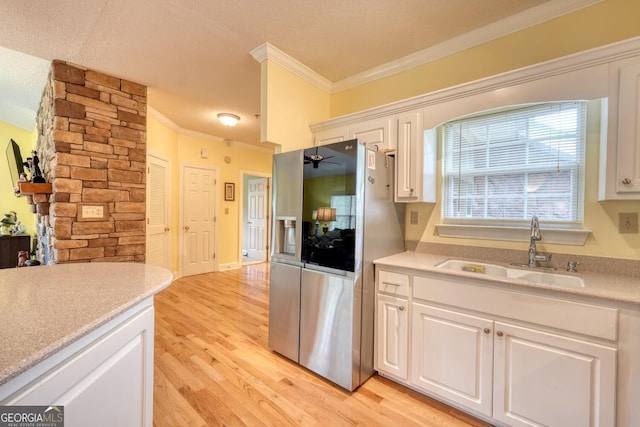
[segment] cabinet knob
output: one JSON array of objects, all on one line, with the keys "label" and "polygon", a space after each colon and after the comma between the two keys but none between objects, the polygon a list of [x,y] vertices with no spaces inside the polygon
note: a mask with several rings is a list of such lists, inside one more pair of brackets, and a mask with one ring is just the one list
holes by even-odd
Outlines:
[{"label": "cabinet knob", "polygon": [[403,306],[399,306],[399,310],[402,311],[404,311],[405,307]]},{"label": "cabinet knob", "polygon": [[501,331],[497,331],[496,334],[497,336],[501,337],[505,334]]},{"label": "cabinet knob", "polygon": [[485,328],[484,331],[485,334],[488,334],[492,331],[488,328]]},{"label": "cabinet knob", "polygon": [[164,230],[166,232],[170,231],[170,228],[169,227],[165,227]]},{"label": "cabinet knob", "polygon": [[627,185],[631,184],[632,180],[628,178],[624,178],[622,181],[622,184]]},{"label": "cabinet knob", "polygon": [[190,230],[190,226],[185,226],[184,229],[185,231],[189,231]]},{"label": "cabinet knob", "polygon": [[410,193],[414,193],[414,188],[410,188]]}]

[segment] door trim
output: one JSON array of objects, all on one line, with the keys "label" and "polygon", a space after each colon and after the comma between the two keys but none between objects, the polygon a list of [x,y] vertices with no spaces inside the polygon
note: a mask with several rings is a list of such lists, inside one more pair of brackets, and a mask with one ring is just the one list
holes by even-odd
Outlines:
[{"label": "door trim", "polygon": [[[238,264],[241,268],[243,264],[242,254],[244,207],[245,202],[244,191],[244,184],[245,176],[251,176],[261,178],[267,178],[267,184],[268,186],[266,202],[266,224],[267,234],[266,238],[267,245],[270,245],[271,239],[271,196],[272,174],[247,170],[240,170],[239,189],[239,194],[243,195],[239,199],[239,211],[237,227],[238,229]],[[271,248],[268,247],[266,253],[266,262],[270,262],[270,252]]]},{"label": "door trim", "polygon": [[213,272],[218,271],[218,222],[217,218],[219,217],[218,188],[217,182],[218,178],[218,169],[215,167],[201,164],[180,162],[179,193],[179,215],[178,233],[179,249],[178,253],[179,259],[179,269],[180,277],[183,277],[184,273],[184,258],[182,255],[184,252],[184,239],[181,234],[184,227],[184,219],[183,215],[184,209],[184,176],[185,168],[195,168],[207,170],[213,172],[215,185],[214,186],[214,241],[213,245],[215,257]]},{"label": "door trim", "polygon": [[[168,206],[166,206],[167,223],[170,229],[166,238],[167,244],[167,250],[168,266],[164,266],[168,269],[172,271],[174,254],[173,253],[172,238],[173,230],[170,230],[173,226],[173,218],[171,206],[172,194],[171,184],[173,172],[171,158],[153,150],[148,150],[147,152],[146,167],[149,168],[150,162],[149,157],[153,157],[167,164],[167,173],[165,177],[165,185],[166,199],[168,202]],[[149,205],[150,201],[149,192],[149,175],[147,172],[145,180],[147,186],[146,191],[145,210],[145,224],[148,220],[149,216]],[[148,236],[145,230],[145,245],[148,245]],[[145,247],[145,259],[147,249]]]}]

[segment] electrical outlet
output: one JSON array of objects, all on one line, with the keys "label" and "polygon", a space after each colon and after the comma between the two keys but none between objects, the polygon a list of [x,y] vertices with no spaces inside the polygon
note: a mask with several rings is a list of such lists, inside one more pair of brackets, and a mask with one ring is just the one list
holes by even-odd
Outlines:
[{"label": "electrical outlet", "polygon": [[638,233],[638,213],[619,213],[619,233]]},{"label": "electrical outlet", "polygon": [[410,224],[413,225],[418,225],[419,221],[419,216],[418,211],[411,211],[410,214]]}]

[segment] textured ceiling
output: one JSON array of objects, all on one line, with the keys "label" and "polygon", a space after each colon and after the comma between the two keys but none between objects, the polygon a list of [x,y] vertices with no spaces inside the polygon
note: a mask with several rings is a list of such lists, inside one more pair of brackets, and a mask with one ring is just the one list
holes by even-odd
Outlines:
[{"label": "textured ceiling", "polygon": [[[149,87],[149,104],[182,128],[246,143],[259,143],[260,65],[249,52],[266,41],[330,81],[337,82],[420,51],[442,44],[458,36],[500,24],[508,18],[554,4],[558,13],[566,13],[568,7],[588,0],[283,0],[278,1],[256,0],[25,0],[17,1],[1,0],[0,13],[5,24],[0,31],[0,63],[0,120],[12,123],[16,119],[5,113],[11,109],[4,101],[16,103],[16,108],[31,109],[34,118],[44,79],[35,78],[48,68],[48,60],[59,59],[144,84]],[[218,112],[232,112],[242,117],[237,128],[224,128],[213,119]],[[16,66],[25,72],[26,82],[20,82]]]}]

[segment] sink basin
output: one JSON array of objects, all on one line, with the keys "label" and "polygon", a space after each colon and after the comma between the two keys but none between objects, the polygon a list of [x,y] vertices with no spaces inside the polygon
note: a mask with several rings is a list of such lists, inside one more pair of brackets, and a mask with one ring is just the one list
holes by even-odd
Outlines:
[{"label": "sink basin", "polygon": [[[536,284],[540,284],[568,288],[584,288],[584,282],[582,278],[576,276],[572,276],[554,273],[536,272],[526,272],[525,270],[524,274],[515,275],[514,278]],[[521,271],[520,269],[515,271]]]},{"label": "sink basin", "polygon": [[464,269],[471,266],[476,267],[480,267],[484,269],[484,272],[477,272],[477,274],[483,274],[491,276],[506,277],[508,276],[508,268],[502,266],[491,264],[474,262],[459,260],[448,260],[441,263],[436,266],[437,268],[452,271],[470,271]]},{"label": "sink basin", "polygon": [[486,276],[492,277],[512,279],[538,285],[568,288],[584,288],[584,281],[581,277],[555,273],[543,272],[527,269],[511,268],[488,263],[482,263],[460,260],[448,260],[436,265],[436,268],[445,270],[458,272],[463,271]]}]

